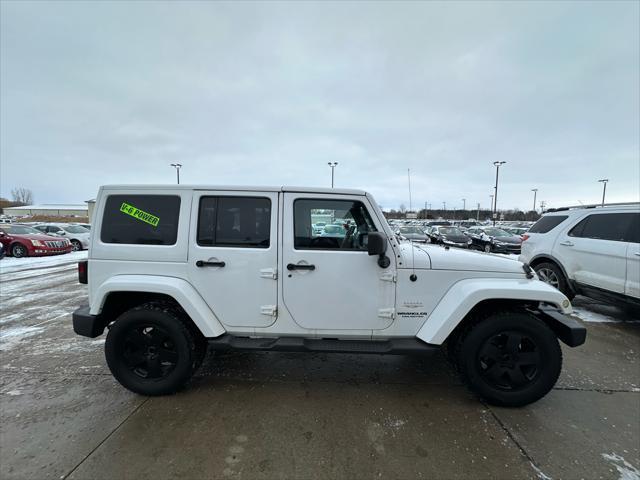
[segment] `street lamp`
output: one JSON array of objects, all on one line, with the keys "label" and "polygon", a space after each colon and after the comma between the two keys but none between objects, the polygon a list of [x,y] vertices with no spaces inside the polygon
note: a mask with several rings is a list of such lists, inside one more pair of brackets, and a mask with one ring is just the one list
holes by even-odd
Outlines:
[{"label": "street lamp", "polygon": [[179,173],[180,169],[182,166],[182,164],[178,163],[173,163],[169,165],[173,167],[176,169],[177,179],[177,184],[180,184],[180,177]]},{"label": "street lamp", "polygon": [[609,180],[610,179],[601,179],[597,181],[603,183],[603,189],[602,202],[602,206],[606,205],[605,204],[606,185]]},{"label": "street lamp", "polygon": [[329,167],[330,165],[331,171],[331,188],[334,188],[334,170],[335,168],[338,164],[338,162],[328,162]]},{"label": "street lamp", "polygon": [[490,211],[494,212],[493,211],[493,207],[494,209],[493,205],[494,205],[493,201],[494,199],[494,195],[490,195],[491,202],[490,205]]},{"label": "street lamp", "polygon": [[536,212],[536,198],[538,189],[536,188],[530,190],[533,192],[534,192],[533,209],[534,212]]},{"label": "street lamp", "polygon": [[498,185],[499,171],[499,167],[504,164],[508,162],[505,161],[496,161],[492,163],[496,166],[496,176],[494,198],[493,224],[495,226],[496,222],[497,212]]},{"label": "street lamp", "polygon": [[463,203],[463,211],[467,210],[466,209],[466,199],[464,198],[462,199]]}]

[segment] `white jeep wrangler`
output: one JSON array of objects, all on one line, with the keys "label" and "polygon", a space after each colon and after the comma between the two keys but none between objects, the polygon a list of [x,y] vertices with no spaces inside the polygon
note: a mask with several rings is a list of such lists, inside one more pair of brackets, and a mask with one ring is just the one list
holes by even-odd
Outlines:
[{"label": "white jeep wrangler", "polygon": [[[122,185],[101,187],[95,204],[94,227],[88,260],[79,265],[80,282],[89,284],[89,304],[72,314],[75,333],[93,338],[102,334],[107,326],[106,361],[112,373],[124,387],[144,395],[169,394],[183,386],[202,362],[207,348],[222,349],[399,354],[420,354],[444,347],[468,384],[482,397],[493,403],[514,406],[527,404],[544,396],[554,385],[561,371],[562,356],[558,338],[573,348],[585,342],[586,330],[570,316],[572,306],[564,294],[538,279],[529,265],[495,255],[451,249],[442,246],[399,243],[371,195],[363,191],[340,189]],[[317,232],[313,224],[339,225],[338,234],[326,235]]]}]

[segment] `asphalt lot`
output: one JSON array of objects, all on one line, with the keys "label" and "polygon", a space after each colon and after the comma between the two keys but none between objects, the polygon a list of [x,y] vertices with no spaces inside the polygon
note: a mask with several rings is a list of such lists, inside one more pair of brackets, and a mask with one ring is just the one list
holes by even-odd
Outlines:
[{"label": "asphalt lot", "polygon": [[2,274],[0,286],[0,408],[0,479],[228,478],[232,479],[427,478],[640,479],[640,323],[617,308],[578,298],[575,302],[579,315],[588,320],[588,342],[579,349],[564,348],[564,371],[555,389],[541,401],[521,409],[494,408],[480,403],[459,381],[441,354],[425,357],[272,353],[237,353],[209,356],[190,388],[174,396],[149,399],[127,392],[114,381],[105,365],[103,354],[104,336],[94,340],[74,336],[69,313],[86,301],[86,288],[76,282],[75,264],[21,268]]}]

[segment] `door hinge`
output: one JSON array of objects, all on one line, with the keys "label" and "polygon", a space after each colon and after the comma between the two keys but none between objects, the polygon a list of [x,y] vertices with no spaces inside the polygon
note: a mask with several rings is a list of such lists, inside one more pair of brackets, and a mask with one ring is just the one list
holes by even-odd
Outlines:
[{"label": "door hinge", "polygon": [[384,308],[378,310],[378,317],[381,318],[385,318],[394,319],[395,317],[395,309],[393,308]]},{"label": "door hinge", "polygon": [[380,275],[380,278],[382,281],[395,282],[397,281],[397,277],[396,272],[392,271],[388,272],[386,272]]},{"label": "door hinge", "polygon": [[265,278],[277,280],[277,269],[273,268],[267,268],[265,269],[261,269],[260,272],[260,277]]},{"label": "door hinge", "polygon": [[273,305],[264,305],[260,307],[260,313],[263,315],[271,316],[273,317],[277,316],[277,306]]}]

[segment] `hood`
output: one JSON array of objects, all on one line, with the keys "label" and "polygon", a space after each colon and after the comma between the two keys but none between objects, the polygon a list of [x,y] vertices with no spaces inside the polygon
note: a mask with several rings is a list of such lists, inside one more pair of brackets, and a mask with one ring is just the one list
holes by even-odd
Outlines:
[{"label": "hood", "polygon": [[33,240],[48,241],[59,241],[62,237],[48,235],[44,234],[9,234],[6,236],[10,236],[13,238],[21,238]]},{"label": "hood", "polygon": [[412,233],[407,233],[405,234],[401,233],[400,235],[405,238],[409,239],[426,240],[427,236],[426,234]]},{"label": "hood", "polygon": [[415,269],[421,269],[430,268],[438,270],[475,271],[500,273],[519,274],[524,276],[523,263],[519,261],[501,256],[454,248],[446,248],[440,245],[428,244],[419,246],[408,243],[399,245],[402,265],[398,268],[411,268],[412,263],[412,247]]},{"label": "hood", "polygon": [[445,239],[448,241],[459,243],[467,243],[469,239],[470,238],[465,235],[441,235],[441,239]]}]

